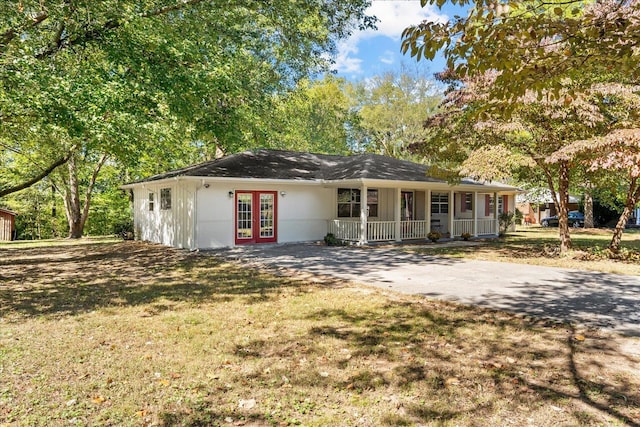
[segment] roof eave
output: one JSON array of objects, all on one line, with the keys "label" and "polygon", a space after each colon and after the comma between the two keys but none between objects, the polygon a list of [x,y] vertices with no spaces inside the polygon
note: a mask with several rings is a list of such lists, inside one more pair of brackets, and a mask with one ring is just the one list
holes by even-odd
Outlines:
[{"label": "roof eave", "polygon": [[237,177],[221,177],[199,176],[180,176],[176,177],[150,181],[144,181],[126,184],[119,187],[123,189],[132,189],[138,187],[156,186],[179,181],[198,182],[202,183],[207,182],[231,183],[252,182],[257,182],[270,184],[307,185],[313,184],[320,185],[322,184],[322,180],[318,179],[285,179],[263,178]]}]

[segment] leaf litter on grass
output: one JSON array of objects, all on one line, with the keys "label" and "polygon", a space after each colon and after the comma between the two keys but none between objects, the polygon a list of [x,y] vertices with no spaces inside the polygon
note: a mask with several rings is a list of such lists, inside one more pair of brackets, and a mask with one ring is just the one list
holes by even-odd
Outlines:
[{"label": "leaf litter on grass", "polygon": [[[132,242],[80,247],[21,249],[22,264],[9,267],[8,280],[3,286],[2,332],[0,336],[0,422],[16,425],[281,425],[616,425],[640,423],[640,371],[638,356],[620,351],[629,340],[595,331],[574,330],[570,325],[539,322],[485,309],[478,309],[341,284],[310,283],[239,267],[214,257],[196,255],[144,243]],[[11,300],[7,294],[15,291],[20,296]]]}]

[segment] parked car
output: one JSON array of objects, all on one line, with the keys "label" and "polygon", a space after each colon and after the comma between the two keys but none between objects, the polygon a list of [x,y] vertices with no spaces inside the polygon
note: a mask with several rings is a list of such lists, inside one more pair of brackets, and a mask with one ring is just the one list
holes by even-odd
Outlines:
[{"label": "parked car", "polygon": [[[578,211],[570,211],[568,214],[568,223],[570,227],[584,227],[584,214]],[[559,219],[557,215],[545,218],[540,221],[541,226],[545,227],[554,226],[554,227],[559,225]]]}]

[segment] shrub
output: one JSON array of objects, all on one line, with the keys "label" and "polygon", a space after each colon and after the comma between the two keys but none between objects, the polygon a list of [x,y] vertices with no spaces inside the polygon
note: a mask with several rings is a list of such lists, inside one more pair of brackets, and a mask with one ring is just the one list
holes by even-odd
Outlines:
[{"label": "shrub", "polygon": [[467,232],[465,232],[461,234],[461,238],[466,241],[467,241],[471,238],[471,234]]},{"label": "shrub", "polygon": [[112,230],[115,235],[124,239],[125,240],[133,240],[134,236],[134,225],[132,219],[124,219],[114,224]]},{"label": "shrub", "polygon": [[324,241],[327,246],[343,246],[344,242],[340,239],[336,238],[334,234],[333,233],[329,233],[324,237]]},{"label": "shrub", "polygon": [[514,221],[516,225],[522,225],[524,216],[522,212],[518,209],[516,209],[514,213]]},{"label": "shrub", "polygon": [[427,237],[430,241],[435,242],[442,238],[442,234],[440,232],[436,231],[432,231],[427,234]]},{"label": "shrub", "polygon": [[499,215],[498,220],[499,218],[499,234],[500,236],[504,236],[509,228],[513,223],[514,217],[515,216],[513,212],[504,212]]}]

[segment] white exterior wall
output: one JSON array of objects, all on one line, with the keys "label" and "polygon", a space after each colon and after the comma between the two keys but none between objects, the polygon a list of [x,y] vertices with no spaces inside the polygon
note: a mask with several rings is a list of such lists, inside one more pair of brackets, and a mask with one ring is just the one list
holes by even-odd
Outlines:
[{"label": "white exterior wall", "polygon": [[231,185],[215,184],[210,184],[209,188],[202,187],[198,189],[196,197],[196,233],[197,239],[196,246],[201,249],[234,246],[234,209],[235,197],[229,197],[229,191],[234,189]]},{"label": "white exterior wall", "polygon": [[395,189],[389,188],[379,188],[371,187],[370,189],[378,189],[378,217],[370,217],[371,220],[384,221],[389,221],[394,220],[395,210]]},{"label": "white exterior wall", "polygon": [[336,192],[335,188],[325,188],[319,185],[301,185],[246,183],[217,183],[211,182],[209,188],[200,187],[197,192],[197,231],[197,247],[202,249],[235,246],[235,197],[229,197],[229,192],[244,191],[277,191],[277,243],[322,240],[327,232],[327,221],[335,217],[335,210],[337,209]]},{"label": "white exterior wall", "polygon": [[[179,248],[203,249],[235,246],[235,191],[273,191],[277,193],[277,243],[312,241],[322,240],[327,232],[328,220],[337,219],[337,188],[324,186],[318,183],[298,183],[262,182],[255,180],[173,180],[158,184],[153,182],[136,185],[133,189],[134,197],[134,226],[136,238]],[[389,221],[394,219],[397,200],[395,195],[396,189],[371,186],[370,189],[377,189],[379,193],[378,217],[370,219],[374,221]],[[416,190],[414,200],[417,220],[426,217],[425,208],[431,210],[431,203],[425,203],[426,193],[422,190]],[[439,232],[449,231],[449,214],[431,214],[432,223],[439,221]],[[170,188],[172,193],[171,209],[161,210],[161,188]],[[472,210],[460,213],[460,192],[455,191],[456,218],[472,218]],[[478,218],[492,217],[493,213],[485,217],[485,193],[478,193]],[[154,192],[154,211],[149,211],[148,192]],[[509,194],[508,211],[513,211],[515,207],[515,195]],[[433,190],[434,193],[446,191]],[[233,190],[233,197],[228,195]]]},{"label": "white exterior wall", "polygon": [[[180,248],[193,248],[194,202],[195,186],[176,181],[175,183],[166,183],[158,185],[151,185],[147,184],[133,189],[134,197],[133,210],[135,235],[137,240],[144,240]],[[171,209],[161,209],[161,198],[160,193],[163,188],[171,188]],[[154,193],[154,211],[149,211],[149,193]]]},{"label": "white exterior wall", "polygon": [[[326,188],[318,186],[287,186],[283,185],[275,189],[278,193],[278,243],[322,240],[327,233],[328,220],[335,218],[337,214],[337,190],[333,188]],[[286,196],[281,196],[280,191],[286,191]]]}]

